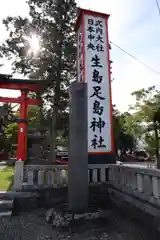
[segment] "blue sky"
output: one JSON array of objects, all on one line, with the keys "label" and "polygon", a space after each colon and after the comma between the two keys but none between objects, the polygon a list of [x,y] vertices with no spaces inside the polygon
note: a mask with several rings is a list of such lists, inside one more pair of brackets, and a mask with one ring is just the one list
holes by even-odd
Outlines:
[{"label": "blue sky", "polygon": [[[160,72],[160,16],[158,15],[158,11],[155,0],[82,0],[77,0],[81,7],[89,9],[107,13],[111,15],[109,22],[109,34],[110,40],[149,65],[156,70]],[[160,75],[153,72],[131,58],[115,47],[112,46],[111,57],[114,62],[112,71],[113,73],[114,80],[112,84],[112,89],[113,103],[122,111],[127,111],[128,105],[134,103],[134,99],[131,97],[130,93],[141,88],[144,88],[155,84],[159,90],[160,88]],[[1,3],[0,14],[0,21],[8,15],[21,15],[26,16],[28,13],[27,5],[25,4],[25,0],[6,0]],[[7,35],[7,34],[2,24],[0,24],[0,42],[2,42]],[[10,73],[10,66],[5,60],[0,60],[6,64],[1,70],[2,73]],[[5,91],[2,95],[6,95],[9,93]]]}]

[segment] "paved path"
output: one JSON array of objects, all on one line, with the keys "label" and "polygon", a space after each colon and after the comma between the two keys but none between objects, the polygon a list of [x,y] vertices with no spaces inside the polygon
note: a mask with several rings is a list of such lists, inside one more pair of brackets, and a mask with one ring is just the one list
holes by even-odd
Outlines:
[{"label": "paved path", "polygon": [[81,220],[81,222],[77,222],[76,225],[71,228],[64,229],[60,231],[53,229],[50,225],[46,223],[44,216],[46,211],[44,209],[30,213],[24,213],[17,217],[12,217],[9,221],[5,220],[2,220],[0,226],[0,239],[7,240],[43,240],[47,239],[58,240],[65,240],[69,239],[78,240],[159,240],[160,237],[156,235],[152,232],[143,228],[139,223],[139,225],[132,221],[124,218],[117,213],[113,211],[107,212],[105,219],[103,219],[88,221]]}]

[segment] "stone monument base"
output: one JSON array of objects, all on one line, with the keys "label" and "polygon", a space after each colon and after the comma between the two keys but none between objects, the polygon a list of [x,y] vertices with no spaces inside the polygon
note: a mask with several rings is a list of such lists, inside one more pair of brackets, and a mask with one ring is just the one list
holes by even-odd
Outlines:
[{"label": "stone monument base", "polygon": [[86,211],[80,212],[74,212],[72,211],[68,208],[59,209],[57,208],[52,208],[46,212],[46,221],[54,227],[56,228],[67,227],[76,223],[83,220],[84,221],[90,220],[90,221],[102,218],[104,218],[106,211],[101,211],[97,209],[88,208]]}]

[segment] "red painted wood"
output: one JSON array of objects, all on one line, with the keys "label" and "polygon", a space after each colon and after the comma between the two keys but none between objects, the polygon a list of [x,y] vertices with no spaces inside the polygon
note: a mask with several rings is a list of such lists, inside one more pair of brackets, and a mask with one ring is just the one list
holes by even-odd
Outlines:
[{"label": "red painted wood", "polygon": [[20,90],[24,90],[36,92],[40,91],[41,86],[37,84],[22,84],[24,85],[18,84],[8,84],[0,83],[0,87],[1,89],[5,89]]},{"label": "red painted wood", "polygon": [[21,103],[22,100],[20,98],[16,98],[4,97],[0,97],[0,102],[11,103]]},{"label": "red painted wood", "polygon": [[40,105],[41,101],[38,99],[27,99],[26,103],[28,104],[26,105]]},{"label": "red painted wood", "polygon": [[[19,123],[18,134],[18,141],[17,156],[17,160],[20,160],[25,161],[27,156],[27,126],[26,122],[21,122]],[[23,102],[21,102],[20,109],[20,119],[28,120],[27,119],[27,104],[26,100],[27,96],[27,92],[23,91],[21,93],[21,97],[23,100]]]},{"label": "red painted wood", "polygon": [[[0,102],[11,103],[22,103],[24,101],[21,97],[15,98],[1,97],[0,98]],[[40,105],[40,100],[36,99],[28,99],[28,98],[25,100],[27,105]]]}]

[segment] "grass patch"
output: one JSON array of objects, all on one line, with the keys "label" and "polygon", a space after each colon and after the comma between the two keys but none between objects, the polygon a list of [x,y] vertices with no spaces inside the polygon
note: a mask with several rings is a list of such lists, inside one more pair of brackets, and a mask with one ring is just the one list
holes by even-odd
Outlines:
[{"label": "grass patch", "polygon": [[14,171],[14,167],[7,167],[1,170],[0,171],[0,190],[3,191],[7,191],[8,189],[8,192],[11,188],[13,183]]}]

